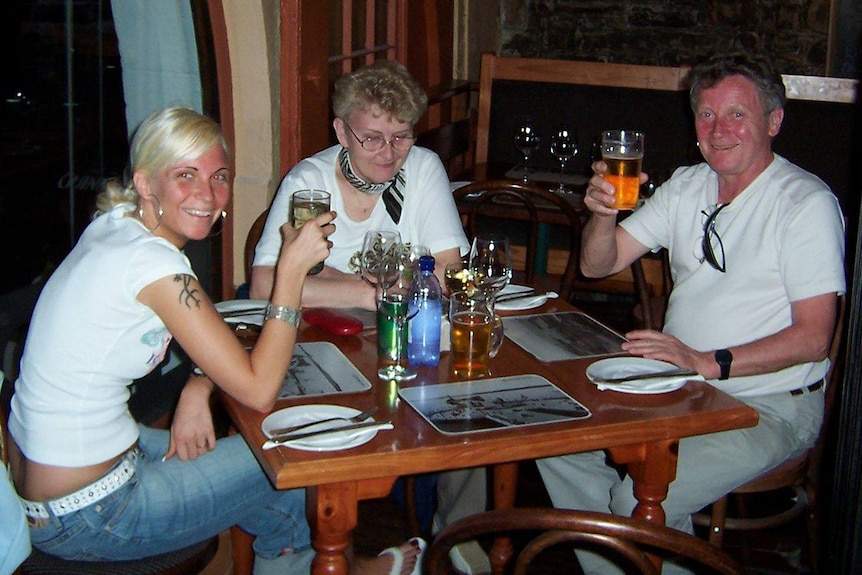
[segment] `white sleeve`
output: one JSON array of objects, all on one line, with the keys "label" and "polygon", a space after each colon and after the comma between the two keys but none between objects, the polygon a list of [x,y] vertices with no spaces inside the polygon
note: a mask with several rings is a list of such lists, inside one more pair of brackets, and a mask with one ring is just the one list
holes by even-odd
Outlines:
[{"label": "white sleeve", "polygon": [[449,180],[442,163],[436,154],[424,148],[414,147],[411,151],[409,162],[409,171],[406,175],[408,188],[405,194],[404,211],[400,228],[406,241],[427,246],[433,254],[457,247],[461,254],[466,254],[470,248],[462,226],[449,184]]},{"label": "white sleeve", "polygon": [[282,243],[280,227],[288,221],[289,214],[290,200],[292,193],[301,189],[330,189],[333,184],[327,177],[327,168],[330,172],[335,168],[328,156],[332,153],[332,147],[309,158],[303,160],[291,169],[283,179],[269,209],[269,213],[261,236],[255,250],[253,266],[272,266],[276,264]]}]

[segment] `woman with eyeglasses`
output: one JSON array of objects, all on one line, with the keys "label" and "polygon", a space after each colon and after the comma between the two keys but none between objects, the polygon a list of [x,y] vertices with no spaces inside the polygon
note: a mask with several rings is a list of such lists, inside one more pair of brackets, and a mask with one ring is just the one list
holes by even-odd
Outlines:
[{"label": "woman with eyeglasses", "polygon": [[[692,68],[690,75],[690,100],[702,163],[677,169],[646,203],[619,224],[612,204],[614,186],[602,177],[607,165],[596,161],[584,203],[592,213],[584,230],[581,267],[587,277],[601,277],[621,271],[650,250],[668,249],[673,282],[662,332],[647,329],[628,332],[623,348],[632,355],[661,360],[697,371],[712,384],[757,409],[760,417],[757,427],[683,439],[679,444],[677,475],[663,505],[669,526],[692,533],[691,514],[787,460],[805,453],[817,439],[823,417],[825,380],[839,297],[845,290],[843,217],[836,197],[822,180],[771,151],[785,117],[785,88],[780,74],[764,56],[739,53],[714,56]],[[629,515],[635,506],[631,480],[605,464],[605,454],[596,452],[542,460],[538,465],[555,506]],[[585,574],[621,572],[594,554],[578,553]],[[663,574],[689,572],[672,562],[665,562]]]},{"label": "woman with eyeglasses", "polygon": [[[266,224],[255,252],[250,293],[252,299],[267,299],[271,289],[274,266],[282,243],[280,227],[288,219],[291,194],[299,189],[321,189],[331,193],[331,210],[337,213],[336,231],[331,237],[333,247],[322,272],[307,279],[302,298],[303,306],[353,307],[376,308],[374,289],[360,280],[354,257],[360,250],[365,232],[371,230],[399,231],[403,242],[428,247],[436,259],[436,268],[442,283],[446,264],[456,261],[469,247],[450,191],[448,177],[440,159],[434,152],[415,145],[414,127],[426,110],[428,96],[402,65],[391,61],[380,61],[336,80],[333,97],[334,129],[338,144],[298,163],[285,177],[271,206]],[[290,235],[284,238],[285,244],[293,241]]]}]

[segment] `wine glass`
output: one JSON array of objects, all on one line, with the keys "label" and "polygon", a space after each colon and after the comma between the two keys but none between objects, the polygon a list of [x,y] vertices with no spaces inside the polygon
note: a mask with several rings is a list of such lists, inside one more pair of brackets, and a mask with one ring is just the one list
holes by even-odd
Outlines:
[{"label": "wine glass", "polygon": [[570,193],[571,190],[566,189],[563,179],[567,163],[579,152],[576,134],[567,126],[563,126],[550,136],[550,152],[560,163],[560,173],[558,193]]},{"label": "wine glass", "polygon": [[498,293],[511,281],[512,273],[512,267],[509,240],[506,236],[492,235],[474,237],[469,258],[471,270],[480,290],[485,294],[490,310],[494,317],[492,333],[491,357],[495,356],[503,341],[503,327],[502,320],[495,312],[495,299]]},{"label": "wine glass", "polygon": [[493,234],[475,237],[470,251],[470,266],[475,276],[478,280],[479,288],[491,296],[495,296],[511,281],[512,269],[509,241],[507,237]]},{"label": "wine glass", "polygon": [[400,233],[396,231],[380,230],[369,230],[364,237],[360,257],[360,267],[361,277],[370,285],[380,290],[381,294],[381,299],[385,299],[388,289],[396,283],[400,276],[400,257],[402,247]]},{"label": "wine glass", "polygon": [[514,138],[514,145],[520,151],[524,158],[524,171],[523,182],[528,182],[528,162],[531,155],[540,146],[540,139],[533,126],[531,119],[527,118],[518,125]]},{"label": "wine glass", "polygon": [[[418,374],[415,370],[402,364],[405,353],[402,342],[407,322],[411,317],[407,294],[408,286],[399,281],[405,269],[405,265],[409,258],[398,232],[390,231],[371,230],[365,234],[360,260],[361,274],[364,280],[381,291],[378,301],[378,317],[382,317],[394,324],[395,364],[386,366],[378,370],[378,376],[384,379],[400,381],[413,379]],[[378,320],[378,340],[383,341],[390,335],[383,332],[379,318]]]}]

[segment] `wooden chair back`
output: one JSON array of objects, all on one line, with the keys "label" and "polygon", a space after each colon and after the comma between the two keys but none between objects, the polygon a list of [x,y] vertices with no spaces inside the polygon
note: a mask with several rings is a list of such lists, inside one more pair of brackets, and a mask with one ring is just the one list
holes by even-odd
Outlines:
[{"label": "wooden chair back", "polygon": [[541,218],[544,222],[555,217],[557,223],[567,228],[566,254],[567,260],[562,273],[558,290],[560,297],[570,301],[578,271],[578,246],[581,229],[581,218],[571,202],[539,185],[508,180],[485,180],[471,183],[456,189],[453,195],[461,213],[466,219],[465,231],[470,239],[480,233],[480,218],[508,219],[527,223],[523,248],[512,237],[513,267],[523,269],[524,281],[530,285],[535,285],[536,258],[539,251],[540,210],[554,212],[553,216],[546,215]]},{"label": "wooden chair back", "polygon": [[263,231],[268,214],[268,209],[262,212],[254,221],[246,237],[244,248],[244,263],[245,279],[246,283],[250,285],[251,279],[251,271],[254,258],[255,249]]},{"label": "wooden chair back", "polygon": [[[517,160],[517,154],[512,143],[515,125],[521,116],[530,116],[537,124],[540,136],[544,135],[543,148],[551,129],[569,122],[579,134],[581,151],[573,160],[584,169],[588,168],[591,156],[589,146],[603,129],[614,128],[639,129],[647,133],[645,168],[659,165],[664,170],[684,163],[693,144],[684,81],[687,68],[618,64],[565,60],[502,57],[490,52],[482,54],[477,123],[476,164]],[[682,151],[658,161],[665,149]],[[538,160],[552,161],[545,150]]]},{"label": "wooden chair back", "polygon": [[659,571],[649,554],[655,554],[660,557],[682,556],[701,568],[698,573],[709,572],[730,575],[740,575],[744,573],[742,566],[721,550],[691,535],[660,525],[637,519],[593,512],[542,508],[517,508],[491,511],[461,519],[437,534],[425,555],[426,572],[430,575],[446,575],[451,572],[448,563],[448,551],[456,544],[485,536],[506,536],[523,535],[529,539],[516,556],[513,575],[525,575],[531,565],[535,565],[545,549],[563,543],[600,549],[607,552],[610,558],[619,558],[621,566],[626,565],[640,573],[658,575]]}]

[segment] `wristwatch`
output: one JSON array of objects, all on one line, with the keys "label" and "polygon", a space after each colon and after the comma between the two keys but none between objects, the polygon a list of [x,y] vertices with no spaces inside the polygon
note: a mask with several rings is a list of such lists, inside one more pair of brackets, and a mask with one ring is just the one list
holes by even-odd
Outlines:
[{"label": "wristwatch", "polygon": [[720,373],[719,380],[725,380],[729,378],[730,374],[730,369],[733,358],[732,353],[727,349],[720,349],[716,351],[714,356],[716,361],[720,368]]},{"label": "wristwatch", "polygon": [[285,322],[297,328],[300,324],[302,314],[300,309],[296,309],[286,306],[273,305],[272,303],[268,303],[265,310],[264,320],[277,319]]}]

